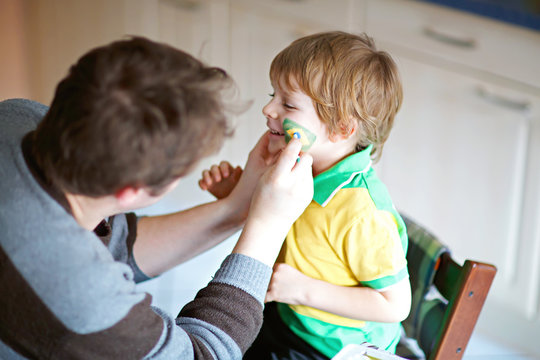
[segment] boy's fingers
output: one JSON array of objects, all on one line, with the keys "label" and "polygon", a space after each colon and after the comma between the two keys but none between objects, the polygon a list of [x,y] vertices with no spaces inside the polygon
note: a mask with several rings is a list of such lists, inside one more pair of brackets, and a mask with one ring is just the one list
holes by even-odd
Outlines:
[{"label": "boy's fingers", "polygon": [[206,183],[201,179],[201,181],[200,179],[198,183],[199,185],[199,186],[201,189],[206,191],[207,189]]},{"label": "boy's fingers", "polygon": [[241,176],[243,172],[242,168],[238,166],[233,170],[232,177],[235,181],[238,181]]},{"label": "boy's fingers", "polygon": [[286,171],[290,171],[295,165],[301,149],[302,145],[301,141],[297,139],[293,138],[287,145],[283,150],[277,160],[276,166],[276,170],[280,173]]},{"label": "boy's fingers", "polygon": [[210,173],[213,179],[217,182],[221,181],[221,175],[220,168],[216,165],[212,165],[210,169]]},{"label": "boy's fingers", "polygon": [[238,166],[231,170],[230,178],[235,182],[239,182],[238,181],[242,175],[242,171],[243,172],[241,167]]},{"label": "boy's fingers", "polygon": [[210,186],[212,184],[212,180],[210,174],[208,170],[204,170],[202,176],[203,177],[202,180],[206,185],[206,186]]},{"label": "boy's fingers", "polygon": [[226,161],[222,161],[219,165],[219,168],[221,172],[221,175],[226,178],[227,177],[229,177],[230,173],[230,169],[232,169],[232,167],[230,163]]}]

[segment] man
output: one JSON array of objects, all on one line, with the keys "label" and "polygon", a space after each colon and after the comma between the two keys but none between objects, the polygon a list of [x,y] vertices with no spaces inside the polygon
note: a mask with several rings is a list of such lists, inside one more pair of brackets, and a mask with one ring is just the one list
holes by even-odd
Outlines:
[{"label": "man", "polygon": [[[296,161],[302,144],[293,140],[276,161],[268,158],[265,135],[252,151],[237,189],[226,198],[171,215],[138,219],[129,211],[155,203],[177,185],[180,178],[192,170],[199,160],[220,148],[229,131],[226,113],[229,107],[222,95],[233,83],[223,70],[206,66],[186,53],[142,38],[131,38],[92,50],[81,58],[59,84],[50,108],[28,100],[8,100],[0,104],[0,358],[80,358],[84,359],[191,358],[240,358],[255,337],[262,321],[262,307],[273,264],[289,227],[309,203],[312,195],[311,158],[303,155]],[[244,229],[232,254],[227,257],[210,283],[174,319],[151,305],[151,296],[136,290],[135,283],[155,276],[227,238],[243,225]]]}]

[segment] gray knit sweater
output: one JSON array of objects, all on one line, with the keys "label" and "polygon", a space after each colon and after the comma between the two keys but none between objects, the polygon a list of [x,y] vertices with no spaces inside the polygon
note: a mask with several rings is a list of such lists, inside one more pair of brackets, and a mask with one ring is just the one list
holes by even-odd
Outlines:
[{"label": "gray knit sweater", "polygon": [[137,359],[141,358],[170,359],[212,358],[219,359],[239,359],[255,337],[261,325],[263,301],[271,273],[270,268],[252,258],[236,254],[227,257],[211,282],[174,319],[151,305],[151,295],[136,290],[135,280],[145,278],[131,257],[131,248],[136,228],[129,216],[119,215],[109,219],[110,233],[105,242],[93,232],[81,228],[70,214],[50,194],[31,172],[21,149],[21,141],[26,134],[34,129],[47,111],[47,107],[28,100],[17,99],[0,102],[0,359],[48,358],[55,359]]}]

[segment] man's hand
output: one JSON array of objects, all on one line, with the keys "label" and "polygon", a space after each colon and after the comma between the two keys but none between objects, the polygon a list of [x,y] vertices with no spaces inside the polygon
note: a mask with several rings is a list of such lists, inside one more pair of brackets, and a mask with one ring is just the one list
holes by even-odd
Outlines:
[{"label": "man's hand", "polygon": [[[270,167],[259,180],[252,199],[248,217],[242,234],[233,252],[245,254],[272,266],[287,233],[293,222],[300,216],[312,199],[313,195],[312,157],[308,154],[300,156],[301,142],[293,138],[281,153],[275,164]],[[242,177],[240,183],[246,174],[250,159]]]},{"label": "man's hand", "polygon": [[288,225],[286,231],[305,209],[313,197],[313,191],[312,158],[308,153],[300,156],[301,142],[294,138],[284,149],[281,153],[275,164],[268,169],[261,178],[254,193],[250,211],[250,217],[255,218],[260,218],[266,221],[278,222],[286,222]]},{"label": "man's hand", "polygon": [[200,189],[207,190],[211,193],[218,199],[222,199],[226,198],[231,207],[236,208],[235,212],[242,222],[247,218],[250,205],[255,188],[260,178],[265,171],[276,162],[277,156],[268,153],[268,132],[265,132],[250,152],[244,171],[239,167],[233,168],[229,162],[223,161],[218,165],[213,165],[209,170],[205,170],[199,183]]}]

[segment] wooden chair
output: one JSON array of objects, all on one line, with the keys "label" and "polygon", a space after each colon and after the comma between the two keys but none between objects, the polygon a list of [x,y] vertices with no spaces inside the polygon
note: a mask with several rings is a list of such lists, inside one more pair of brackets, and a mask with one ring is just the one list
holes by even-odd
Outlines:
[{"label": "wooden chair", "polygon": [[[402,323],[406,334],[400,342],[396,354],[409,359],[419,359],[438,360],[450,360],[462,358],[497,270],[493,265],[470,260],[466,260],[461,266],[452,259],[449,249],[433,235],[404,215],[409,241],[407,256],[409,272],[413,296],[410,316]],[[410,342],[413,338],[423,353],[411,351]]]}]

